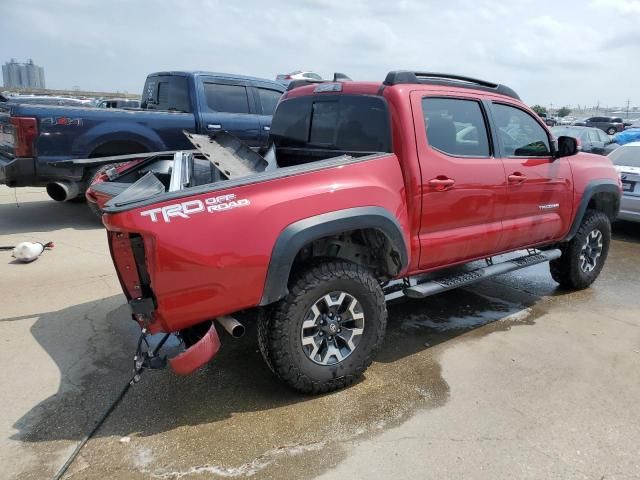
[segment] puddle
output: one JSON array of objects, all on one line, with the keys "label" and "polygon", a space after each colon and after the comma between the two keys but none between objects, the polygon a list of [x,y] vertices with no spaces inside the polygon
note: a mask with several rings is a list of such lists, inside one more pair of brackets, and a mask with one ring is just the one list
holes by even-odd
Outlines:
[{"label": "puddle", "polygon": [[[536,316],[530,297],[507,291],[504,300],[491,296],[496,287],[489,286],[488,291],[458,290],[425,300],[397,300],[389,305],[389,319],[386,340],[374,363],[360,382],[348,389],[320,396],[308,396],[293,392],[277,381],[265,365],[257,348],[253,317],[244,319],[249,331],[243,339],[235,340],[224,334],[222,351],[211,364],[191,376],[179,377],[168,371],[147,372],[132,389],[71,468],[69,474],[87,478],[148,478],[171,479],[194,478],[310,478],[340,462],[348,453],[345,446],[351,441],[370,436],[406,421],[417,409],[438,408],[449,398],[449,388],[441,373],[439,353],[458,337],[480,336],[515,325],[530,324]],[[102,405],[115,396],[124,377],[110,374],[99,359],[95,359],[96,371],[84,377],[79,385],[41,406],[41,414],[32,417],[30,433],[21,435],[22,442],[30,442],[39,452],[77,440],[99,414],[99,408],[87,408],[83,403],[90,398]],[[112,323],[130,322],[120,310],[108,314]],[[109,348],[122,348],[111,331],[103,340],[109,340]],[[107,346],[96,342],[93,351],[103,354]],[[59,425],[60,419],[70,425]]]}]

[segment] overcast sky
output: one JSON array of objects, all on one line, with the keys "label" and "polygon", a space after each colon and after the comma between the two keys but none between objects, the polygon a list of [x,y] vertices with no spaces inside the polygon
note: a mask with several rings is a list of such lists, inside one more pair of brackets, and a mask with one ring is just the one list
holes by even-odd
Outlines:
[{"label": "overcast sky", "polygon": [[623,106],[630,97],[632,105],[640,105],[640,0],[567,0],[563,1],[427,0],[273,0],[269,1],[165,0],[55,0],[3,0],[0,21],[0,61],[32,59],[45,68],[47,87],[111,91],[141,92],[145,76],[151,71],[193,69],[246,74],[269,78],[297,69],[310,69],[327,76],[338,70],[356,79],[381,81],[390,69],[411,69],[464,74],[510,85],[528,104],[580,105]]}]

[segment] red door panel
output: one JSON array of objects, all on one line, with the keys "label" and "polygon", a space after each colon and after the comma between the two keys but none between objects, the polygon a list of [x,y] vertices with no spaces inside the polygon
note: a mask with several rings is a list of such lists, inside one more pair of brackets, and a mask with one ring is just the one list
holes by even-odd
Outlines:
[{"label": "red door panel", "polygon": [[422,184],[422,209],[419,235],[421,247],[420,269],[428,269],[461,262],[493,253],[498,246],[502,230],[501,217],[505,192],[505,175],[502,161],[491,156],[490,145],[485,129],[481,104],[472,98],[440,97],[425,97],[424,92],[413,92],[411,96]]},{"label": "red door panel", "polygon": [[556,159],[551,156],[549,134],[540,122],[529,113],[513,105],[493,103],[493,112],[494,126],[501,145],[502,157],[507,179],[506,202],[503,220],[503,233],[498,250],[502,251],[521,248],[559,239],[568,230],[572,215],[572,198],[573,190],[571,169],[568,161],[562,158]]}]

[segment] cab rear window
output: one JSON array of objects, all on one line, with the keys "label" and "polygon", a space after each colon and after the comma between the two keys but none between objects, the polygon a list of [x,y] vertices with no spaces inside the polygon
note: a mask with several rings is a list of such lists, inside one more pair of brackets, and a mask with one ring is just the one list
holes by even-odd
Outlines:
[{"label": "cab rear window", "polygon": [[271,136],[276,148],[283,147],[323,149],[348,153],[354,152],[391,152],[391,140],[388,109],[385,101],[382,97],[343,95],[316,95],[318,96],[299,97],[282,101],[278,106],[272,121]]}]

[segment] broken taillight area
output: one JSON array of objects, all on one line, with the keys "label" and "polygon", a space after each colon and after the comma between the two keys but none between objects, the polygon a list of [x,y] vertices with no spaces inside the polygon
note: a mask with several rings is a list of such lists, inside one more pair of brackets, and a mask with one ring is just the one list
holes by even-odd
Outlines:
[{"label": "broken taillight area", "polygon": [[155,308],[155,301],[151,287],[149,274],[147,269],[145,251],[143,238],[139,234],[118,232],[109,232],[108,236],[111,253],[114,263],[123,291],[127,297],[134,317],[141,324],[152,320],[152,315]]}]

